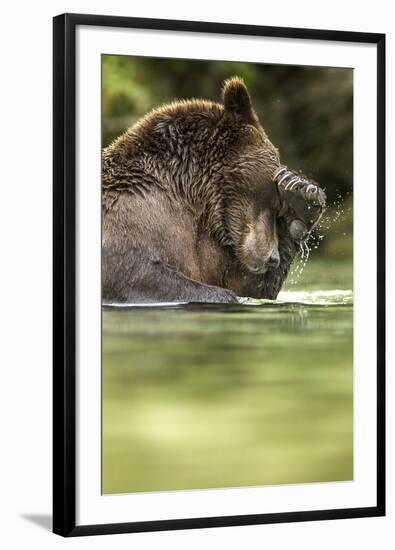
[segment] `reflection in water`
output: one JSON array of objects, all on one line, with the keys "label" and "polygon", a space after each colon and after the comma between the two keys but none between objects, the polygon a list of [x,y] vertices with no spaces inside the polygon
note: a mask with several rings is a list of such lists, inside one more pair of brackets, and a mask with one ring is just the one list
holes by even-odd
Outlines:
[{"label": "reflection in water", "polygon": [[348,480],[353,478],[352,423],[352,291],[282,292],[277,302],[241,299],[241,304],[230,306],[182,304],[165,307],[139,307],[105,308],[103,312],[103,493],[111,493]]}]

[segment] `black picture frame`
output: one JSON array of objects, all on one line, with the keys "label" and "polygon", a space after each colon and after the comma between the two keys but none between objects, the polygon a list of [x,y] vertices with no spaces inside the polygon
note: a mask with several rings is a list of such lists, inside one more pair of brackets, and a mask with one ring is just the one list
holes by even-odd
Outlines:
[{"label": "black picture frame", "polygon": [[[200,22],[76,14],[64,14],[53,18],[53,532],[63,536],[74,536],[261,524],[381,516],[385,515],[385,35],[369,33]],[[369,507],[214,517],[188,518],[168,520],[89,525],[76,525],[76,288],[76,190],[75,186],[76,158],[76,29],[77,25],[210,33],[376,44],[377,48],[377,251],[377,490],[377,506]]]}]

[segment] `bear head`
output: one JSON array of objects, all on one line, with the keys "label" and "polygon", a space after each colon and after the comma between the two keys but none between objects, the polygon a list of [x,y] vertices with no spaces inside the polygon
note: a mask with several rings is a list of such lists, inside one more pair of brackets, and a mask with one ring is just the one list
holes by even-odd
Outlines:
[{"label": "bear head", "polygon": [[274,181],[274,175],[281,165],[278,151],[270,141],[253,109],[249,93],[244,83],[240,78],[235,77],[225,81],[223,88],[223,116],[218,126],[219,137],[218,142],[226,152],[221,161],[221,168],[214,177],[219,193],[219,200],[213,214],[212,225],[218,238],[223,245],[231,246],[242,267],[251,272],[261,274],[272,268],[278,267],[280,262],[277,222],[277,218],[280,207],[280,199],[277,187]]}]

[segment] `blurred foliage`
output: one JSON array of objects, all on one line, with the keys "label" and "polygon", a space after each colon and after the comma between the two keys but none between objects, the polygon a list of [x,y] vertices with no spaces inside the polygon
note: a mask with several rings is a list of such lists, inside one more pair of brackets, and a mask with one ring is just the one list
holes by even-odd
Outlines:
[{"label": "blurred foliage", "polygon": [[[353,179],[353,69],[258,64],[234,62],[119,56],[105,55],[102,60],[103,112],[103,146],[107,145],[152,108],[178,99],[201,98],[221,102],[221,85],[225,79],[235,75],[242,77],[249,89],[255,110],[271,140],[279,149],[283,163],[297,171],[301,171],[318,182],[327,191],[330,207],[325,220],[333,222],[330,228],[324,228],[325,246],[321,250],[331,255],[350,255],[352,251],[352,213],[351,202]],[[347,208],[343,204],[347,199]]]}]

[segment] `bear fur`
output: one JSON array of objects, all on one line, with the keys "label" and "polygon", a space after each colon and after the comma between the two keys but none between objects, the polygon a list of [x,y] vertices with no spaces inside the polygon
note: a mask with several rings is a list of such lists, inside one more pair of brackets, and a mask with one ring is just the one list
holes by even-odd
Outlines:
[{"label": "bear fur", "polygon": [[300,236],[294,238],[288,229],[295,217],[294,209],[286,207],[274,177],[281,169],[279,154],[264,131],[252,107],[249,93],[243,82],[237,77],[224,82],[222,104],[200,100],[179,101],[154,110],[139,121],[102,152],[102,289],[104,302],[217,302],[228,303],[236,301],[236,295],[275,299],[288,273],[292,261],[300,246]]}]

